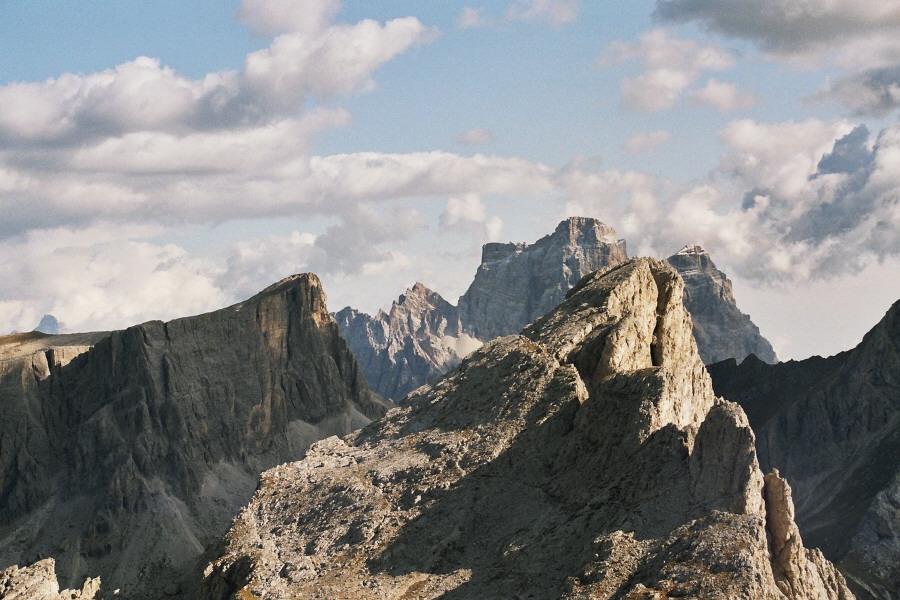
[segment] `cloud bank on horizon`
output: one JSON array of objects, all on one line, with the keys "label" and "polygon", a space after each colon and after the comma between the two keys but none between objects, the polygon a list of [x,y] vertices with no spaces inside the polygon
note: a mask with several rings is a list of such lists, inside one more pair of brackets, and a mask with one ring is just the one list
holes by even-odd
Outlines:
[{"label": "cloud bank on horizon", "polygon": [[[456,289],[470,278],[475,266],[459,259],[476,255],[480,243],[549,233],[557,219],[574,214],[597,217],[615,227],[634,253],[666,256],[687,242],[701,242],[727,272],[753,282],[798,284],[819,279],[838,279],[874,263],[900,258],[900,33],[900,6],[874,0],[849,3],[815,0],[798,5],[769,1],[658,0],[632,39],[613,32],[603,46],[573,43],[572,49],[595,74],[614,74],[618,87],[594,92],[615,98],[613,109],[632,127],[612,148],[642,161],[643,169],[605,154],[602,161],[574,152],[564,164],[503,143],[516,133],[476,113],[441,145],[421,143],[415,151],[350,145],[335,152],[316,151],[323,138],[354,126],[360,99],[375,102],[382,92],[378,74],[402,62],[412,83],[443,48],[543,30],[558,36],[585,24],[587,7],[575,0],[513,0],[502,8],[455,4],[440,26],[435,10],[387,19],[345,19],[346,7],[336,0],[243,0],[234,15],[268,43],[232,68],[191,78],[147,55],[87,74],[62,73],[43,81],[0,81],[0,281],[0,331],[31,329],[43,313],[53,313],[75,330],[120,327],[149,318],[167,318],[212,309],[246,297],[287,274],[308,269],[320,273],[331,295],[364,308],[387,302],[412,280],[427,278]],[[764,120],[768,89],[743,71],[781,69],[823,73],[817,88],[805,92],[811,114]],[[666,152],[692,152],[676,125],[685,118],[720,123],[701,175],[681,178],[652,167]],[[528,112],[518,116],[518,128],[529,128]],[[460,90],[461,98],[479,94],[475,88]],[[497,69],[486,54],[483,69]],[[273,222],[289,224],[266,232]]]}]

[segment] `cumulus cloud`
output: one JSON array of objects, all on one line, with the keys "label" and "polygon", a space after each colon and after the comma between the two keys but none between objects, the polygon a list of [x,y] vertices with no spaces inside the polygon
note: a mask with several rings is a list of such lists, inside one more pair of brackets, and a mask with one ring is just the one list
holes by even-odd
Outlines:
[{"label": "cumulus cloud", "polygon": [[136,132],[162,132],[180,136],[194,131],[262,125],[303,114],[307,97],[343,94],[371,86],[371,73],[399,54],[430,37],[430,31],[415,18],[403,18],[380,24],[369,20],[352,25],[335,24],[314,35],[295,33],[279,35],[268,48],[248,54],[243,70],[212,73],[199,80],[185,78],[153,58],[141,57],[115,68],[88,75],[65,75],[40,83],[11,83],[0,88],[0,148],[20,148],[44,147],[47,143],[80,145]]},{"label": "cumulus cloud", "polygon": [[900,82],[900,3],[877,0],[859,0],[852,2],[837,2],[830,0],[810,0],[803,2],[784,2],[780,0],[657,0],[655,16],[664,21],[679,23],[701,22],[708,30],[728,36],[750,40],[774,57],[819,66],[830,63],[847,71],[816,97],[838,99],[855,114],[884,116],[900,104],[898,86]]},{"label": "cumulus cloud", "polygon": [[318,33],[327,27],[340,8],[340,2],[336,0],[307,0],[300,2],[293,0],[243,0],[237,12],[237,17],[252,27],[256,32],[264,34],[277,34],[293,32]]},{"label": "cumulus cloud", "polygon": [[526,20],[535,20],[547,22],[554,26],[560,26],[577,20],[580,9],[580,2],[576,0],[516,0],[507,7],[506,16],[507,21]]},{"label": "cumulus cloud", "polygon": [[0,277],[4,282],[0,297],[0,331],[31,330],[44,312],[64,316],[69,330],[79,331],[124,327],[153,318],[166,319],[207,311],[224,305],[229,296],[216,285],[217,267],[210,261],[192,256],[180,246],[145,241],[154,232],[145,228],[115,229],[99,225],[85,229],[59,228],[30,232],[21,238],[0,242]]},{"label": "cumulus cloud", "polygon": [[710,249],[718,262],[747,281],[802,282],[848,274],[876,262],[900,258],[900,124],[887,127],[872,140],[867,128],[849,122],[812,120],[768,124],[745,119],[732,122],[720,133],[727,148],[715,173],[706,181],[681,184],[641,173],[580,167],[559,173],[556,180],[568,199],[565,214],[590,214],[611,223],[628,240],[630,253],[665,256],[686,243],[699,243]]},{"label": "cumulus cloud", "polygon": [[472,29],[485,27],[489,25],[490,21],[485,17],[483,8],[473,8],[468,6],[463,8],[461,13],[457,20],[457,27],[461,29]]},{"label": "cumulus cloud", "polygon": [[651,132],[638,132],[633,134],[628,138],[622,148],[630,154],[646,154],[654,152],[659,147],[668,143],[671,139],[671,133],[666,130],[659,130]]},{"label": "cumulus cloud", "polygon": [[732,112],[739,108],[748,108],[754,105],[756,101],[755,95],[742,91],[736,84],[729,82],[721,82],[711,78],[704,87],[694,90],[690,95],[696,102],[714,107],[718,111],[724,113]]},{"label": "cumulus cloud", "polygon": [[874,33],[900,30],[900,7],[895,3],[878,0],[856,0],[852,2],[836,2],[832,0],[810,0],[803,2],[786,2],[780,0],[657,0],[654,16],[663,20],[683,23],[697,20],[713,31],[726,35],[753,40],[769,51],[783,54],[826,49],[836,43]]},{"label": "cumulus cloud", "polygon": [[870,115],[882,117],[887,115],[900,106],[900,63],[887,67],[866,70],[841,77],[828,86],[826,90],[813,97],[817,99],[835,98],[851,110],[855,115]]},{"label": "cumulus cloud", "polygon": [[[735,65],[735,55],[714,44],[702,44],[693,40],[675,38],[668,30],[659,28],[642,34],[637,43],[617,42],[610,44],[597,62],[601,68],[613,62],[639,61],[645,69],[640,75],[622,80],[621,91],[625,105],[633,110],[653,112],[672,108],[691,88],[706,71],[725,71]],[[716,84],[691,91],[694,98],[718,108],[745,96],[732,84]],[[730,92],[734,98],[724,97]]]},{"label": "cumulus cloud", "polygon": [[446,208],[439,218],[440,226],[448,230],[459,229],[468,231],[479,243],[498,239],[502,228],[502,220],[495,216],[488,216],[486,209],[480,197],[476,194],[468,194],[461,197],[452,197],[447,200]]},{"label": "cumulus cloud", "polygon": [[455,138],[458,143],[469,145],[476,145],[491,142],[496,140],[496,137],[491,130],[482,128],[475,128],[460,134]]}]

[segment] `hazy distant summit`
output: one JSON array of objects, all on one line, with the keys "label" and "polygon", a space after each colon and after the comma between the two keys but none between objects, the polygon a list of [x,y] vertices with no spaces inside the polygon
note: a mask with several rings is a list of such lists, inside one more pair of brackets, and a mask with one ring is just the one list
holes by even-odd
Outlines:
[{"label": "hazy distant summit", "polygon": [[56,317],[50,314],[45,314],[41,319],[37,327],[32,331],[53,335],[61,334],[64,330],[64,324],[59,321]]},{"label": "hazy distant summit", "polygon": [[[627,260],[626,241],[618,238],[615,229],[596,219],[584,217],[571,217],[558,224],[554,231],[531,244],[518,242],[485,244],[482,249],[482,259],[471,284],[455,306],[420,283],[407,290],[388,312],[381,311],[373,317],[348,307],[337,313],[336,318],[373,390],[385,396],[397,399],[455,366],[467,353],[484,342],[520,331],[524,326],[553,309],[564,299],[566,293],[586,274],[618,265]],[[752,352],[769,363],[776,360],[772,347],[746,315],[738,310],[731,291],[731,283],[700,246],[687,247],[668,261],[686,280],[685,304],[694,317],[694,325],[701,356],[707,363],[731,357],[741,360]]]}]

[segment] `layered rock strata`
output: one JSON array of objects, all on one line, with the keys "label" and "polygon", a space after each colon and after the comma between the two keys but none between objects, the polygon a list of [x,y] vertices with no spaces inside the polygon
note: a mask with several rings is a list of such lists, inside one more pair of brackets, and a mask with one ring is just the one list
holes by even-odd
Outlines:
[{"label": "layered rock strata", "polygon": [[483,246],[481,263],[469,288],[455,306],[419,282],[407,290],[388,312],[381,311],[373,317],[348,307],[335,315],[352,351],[357,357],[373,390],[388,398],[399,399],[421,385],[433,380],[458,364],[461,358],[486,341],[516,332],[557,305],[568,291],[582,276],[599,269],[613,266],[626,260],[625,242],[617,239],[614,229],[594,219],[574,217],[560,223],[553,232],[532,244],[518,243],[490,243]]},{"label": "layered rock strata", "polygon": [[[517,332],[533,320],[555,308],[574,284],[586,274],[620,264],[627,259],[624,240],[617,239],[615,230],[596,219],[573,217],[559,223],[554,232],[533,243],[491,243],[483,246],[481,263],[469,288],[455,306],[419,282],[407,290],[390,309],[371,316],[348,307],[337,313],[336,318],[373,389],[386,397],[398,400],[419,386],[433,380],[458,364],[461,358],[484,342]],[[768,362],[777,361],[773,349],[747,315],[737,308],[732,291],[732,284],[699,246],[688,246],[667,260],[686,280],[684,303],[693,317],[694,331],[701,357],[707,363],[733,357],[741,360],[751,353]]]},{"label": "layered rock strata", "polygon": [[207,566],[200,598],[663,598],[852,598],[839,573],[818,552],[804,549],[793,518],[790,488],[775,472],[764,478],[757,464],[753,433],[740,406],[716,398],[691,333],[691,320],[682,303],[683,283],[674,270],[655,260],[641,259],[581,279],[560,306],[518,334],[494,340],[471,354],[448,376],[407,396],[408,405],[346,438],[332,437],[313,446],[305,459],[264,472],[259,489],[227,534],[219,557]]},{"label": "layered rock strata", "polygon": [[59,346],[55,336],[7,339],[0,351],[0,542],[0,565],[26,564],[46,555],[56,557],[56,569],[64,586],[79,585],[87,575],[100,575],[105,585],[122,590],[123,597],[157,597],[164,591],[179,593],[179,581],[207,545],[223,535],[234,514],[250,498],[261,470],[301,457],[313,442],[333,434],[345,434],[384,414],[387,408],[369,389],[327,308],[321,284],[313,274],[289,277],[247,301],[219,311],[166,323],[154,321],[91,339],[92,347]]},{"label": "layered rock strata", "polygon": [[433,380],[458,364],[461,358],[482,344],[463,330],[457,308],[420,283],[416,283],[395,301],[388,312],[380,311],[373,317],[348,307],[338,312],[335,317],[372,389],[392,398],[400,398],[424,383]]},{"label": "layered rock strata", "polygon": [[763,468],[778,468],[793,485],[798,524],[805,540],[822,549],[828,558],[838,564],[859,596],[886,599],[900,597],[900,305],[898,301],[855,349],[827,358],[814,357],[806,360],[769,365],[750,357],[738,366],[733,359],[709,366],[716,392],[742,405],[757,436],[759,458]]},{"label": "layered rock strata", "polygon": [[770,343],[764,338],[749,316],[738,309],[733,294],[731,282],[724,273],[717,268],[708,253],[700,245],[688,245],[665,260],[677,270],[685,282],[685,306],[691,314],[693,322],[693,331],[701,358],[708,364],[731,358],[741,361],[751,353],[768,364],[777,362],[777,357]]}]

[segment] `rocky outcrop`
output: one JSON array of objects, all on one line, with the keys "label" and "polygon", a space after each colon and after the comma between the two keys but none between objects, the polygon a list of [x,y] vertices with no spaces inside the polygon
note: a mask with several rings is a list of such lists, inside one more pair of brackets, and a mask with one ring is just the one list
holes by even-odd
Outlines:
[{"label": "rocky outcrop", "polygon": [[200,598],[663,598],[852,598],[839,573],[815,551],[805,551],[793,521],[789,487],[774,473],[765,480],[756,460],[753,433],[741,408],[715,397],[691,333],[691,320],[682,303],[683,283],[672,268],[651,259],[641,259],[581,279],[561,305],[517,335],[498,338],[475,351],[447,376],[408,395],[406,406],[344,439],[333,437],[313,445],[305,459],[266,471],[254,498],[234,522],[218,557],[206,567]]},{"label": "rocky outcrop", "polygon": [[[520,331],[524,326],[556,307],[570,288],[586,274],[620,264],[627,259],[624,240],[618,240],[615,230],[593,218],[571,217],[559,224],[553,233],[533,243],[490,243],[483,246],[481,263],[469,288],[455,306],[419,283],[406,291],[388,312],[381,311],[373,317],[348,307],[337,313],[336,318],[373,389],[383,396],[398,400],[419,386],[433,380],[458,364],[460,359],[484,342]],[[667,261],[679,271],[685,281],[685,305],[693,317],[694,333],[702,359],[707,363],[733,357],[741,360],[751,353],[768,362],[776,362],[775,352],[747,315],[738,310],[732,292],[732,284],[699,246],[688,246]]]},{"label": "rocky outcrop", "polygon": [[514,243],[503,244],[495,243],[487,244],[483,247],[481,263],[470,286],[458,303],[465,329],[471,336],[484,341],[519,332],[523,327],[556,307],[564,298],[566,293],[584,276],[597,270],[617,265],[627,260],[624,240],[618,240],[614,229],[595,219],[580,217],[571,217],[559,224],[553,232],[532,244]]},{"label": "rocky outcrop", "polygon": [[707,252],[698,245],[688,245],[665,260],[677,270],[685,282],[685,306],[692,315],[694,332],[701,358],[708,364],[734,357],[739,362],[752,353],[767,363],[777,363],[777,357],[770,343],[764,338],[749,316],[739,310],[733,296],[732,283],[722,271],[718,270]]},{"label": "rocky outcrop", "polygon": [[149,322],[91,340],[91,348],[59,344],[56,336],[32,334],[5,339],[0,351],[0,544],[0,565],[28,563],[52,555],[64,585],[77,585],[88,575],[100,575],[105,583],[130,598],[179,592],[180,579],[207,545],[222,536],[235,512],[250,498],[261,470],[302,457],[310,444],[329,435],[344,434],[384,414],[386,406],[371,393],[327,308],[320,282],[311,274],[289,277],[247,301],[219,311],[169,322]]},{"label": "rocky outcrop", "polygon": [[742,405],[757,436],[757,447],[762,467],[779,469],[792,484],[799,528],[807,542],[822,549],[826,557],[838,564],[859,596],[888,599],[900,597],[900,305],[899,301],[855,349],[827,358],[814,357],[803,361],[768,365],[752,356],[739,365],[732,359],[709,367],[717,393]]},{"label": "rocky outcrop", "polygon": [[574,217],[560,223],[554,232],[532,244],[518,243],[488,243],[482,249],[482,261],[468,290],[459,300],[457,307],[419,283],[406,291],[387,313],[381,311],[373,317],[348,307],[339,312],[335,316],[372,389],[388,398],[401,399],[409,392],[445,373],[459,363],[460,359],[486,341],[520,331],[523,327],[559,304],[568,290],[583,276],[598,269],[614,266],[626,260],[624,241],[618,240],[613,229],[594,219]]},{"label": "rocky outcrop", "polygon": [[457,308],[420,283],[416,283],[395,301],[388,312],[380,311],[373,317],[348,307],[334,315],[372,389],[390,398],[401,398],[424,383],[433,380],[458,364],[462,357],[482,344],[462,330]]},{"label": "rocky outcrop", "polygon": [[32,565],[21,568],[15,565],[0,571],[0,598],[8,600],[93,600],[100,590],[100,579],[88,578],[79,590],[68,589],[60,591],[55,571],[55,561],[51,559],[44,559]]}]

